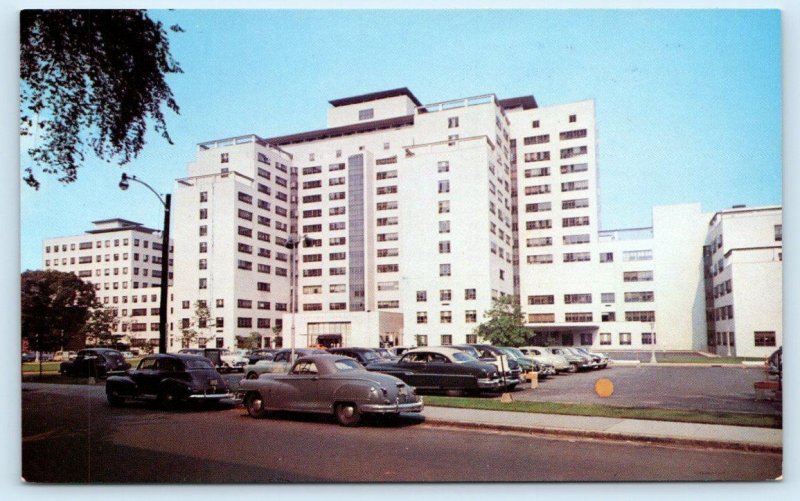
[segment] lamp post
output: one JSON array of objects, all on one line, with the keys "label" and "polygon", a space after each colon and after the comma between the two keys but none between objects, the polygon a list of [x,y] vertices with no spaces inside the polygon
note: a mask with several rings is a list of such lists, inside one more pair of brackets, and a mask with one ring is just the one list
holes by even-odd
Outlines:
[{"label": "lamp post", "polygon": [[656,340],[655,325],[654,321],[649,323],[650,328],[651,340],[651,345],[652,347],[650,363],[655,364],[657,363],[655,351],[656,347]]},{"label": "lamp post", "polygon": [[119,185],[120,189],[124,191],[128,189],[129,185],[129,181],[135,181],[145,186],[156,195],[164,208],[164,224],[162,234],[161,265],[160,299],[159,314],[159,353],[167,353],[167,308],[169,264],[169,238],[171,195],[167,194],[163,197],[148,184],[134,176],[129,176],[123,172]]},{"label": "lamp post", "polygon": [[287,240],[284,246],[290,250],[290,303],[291,325],[290,329],[291,341],[291,346],[290,361],[294,362],[295,352],[295,317],[297,306],[296,268],[297,248],[300,243],[304,243],[305,247],[309,245],[311,239],[306,234],[301,237],[296,237],[290,236]]}]

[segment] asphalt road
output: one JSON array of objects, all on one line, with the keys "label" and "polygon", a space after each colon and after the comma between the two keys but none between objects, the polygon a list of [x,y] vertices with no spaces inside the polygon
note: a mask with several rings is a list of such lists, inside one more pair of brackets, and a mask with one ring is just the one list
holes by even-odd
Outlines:
[{"label": "asphalt road", "polygon": [[652,446],[625,443],[553,439],[514,434],[448,430],[431,426],[418,417],[405,417],[396,422],[373,420],[356,428],[340,428],[330,417],[283,414],[261,421],[249,418],[241,407],[167,412],[136,402],[117,409],[106,405],[102,386],[38,385],[25,383],[22,394],[22,476],[29,482],[109,483],[346,482],[654,480],[772,480],[781,474],[781,455]]}]

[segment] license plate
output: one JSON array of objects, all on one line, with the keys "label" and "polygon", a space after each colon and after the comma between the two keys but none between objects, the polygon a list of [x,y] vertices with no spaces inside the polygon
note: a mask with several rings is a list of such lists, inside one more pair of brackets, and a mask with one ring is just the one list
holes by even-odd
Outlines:
[{"label": "license plate", "polygon": [[401,396],[403,396],[407,394],[406,388],[404,387],[400,387],[398,390],[398,394]]},{"label": "license plate", "polygon": [[218,381],[215,379],[213,379],[208,381],[209,385],[213,386],[217,386],[218,385]]}]

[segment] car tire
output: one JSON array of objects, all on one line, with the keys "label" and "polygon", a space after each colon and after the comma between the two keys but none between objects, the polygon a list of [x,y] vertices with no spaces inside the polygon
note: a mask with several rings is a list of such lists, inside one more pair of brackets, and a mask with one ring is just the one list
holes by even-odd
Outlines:
[{"label": "car tire", "polygon": [[172,388],[166,388],[159,393],[157,399],[160,407],[165,410],[172,410],[176,409],[180,401],[179,397],[176,390]]},{"label": "car tire", "polygon": [[267,412],[264,407],[264,400],[258,392],[250,392],[245,396],[244,405],[249,415],[253,418],[259,419],[266,417]]},{"label": "car tire", "polygon": [[567,371],[567,372],[572,373],[577,373],[579,369],[577,364],[571,363]]},{"label": "car tire", "polygon": [[251,371],[246,375],[245,379],[253,380],[254,379],[258,379],[259,375],[255,372]]},{"label": "car tire", "polygon": [[124,398],[112,391],[108,391],[106,395],[107,395],[107,400],[110,406],[119,406],[123,404],[124,402]]},{"label": "car tire", "polygon": [[361,414],[357,406],[353,403],[346,402],[336,404],[334,411],[336,418],[340,425],[349,427],[357,425],[360,420]]}]

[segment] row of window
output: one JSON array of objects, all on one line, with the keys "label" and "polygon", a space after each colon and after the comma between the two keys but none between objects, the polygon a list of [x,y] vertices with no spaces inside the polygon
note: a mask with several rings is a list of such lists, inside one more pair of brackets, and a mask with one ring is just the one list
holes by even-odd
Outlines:
[{"label": "row of window", "polygon": [[[629,311],[625,313],[625,321],[634,322],[655,322],[655,311]],[[564,322],[592,322],[594,317],[593,312],[567,312],[564,316]],[[528,314],[528,323],[555,323],[555,313],[532,313]],[[604,322],[616,321],[616,317],[615,312],[603,312],[600,319]]]},{"label": "row of window", "polygon": [[[464,321],[466,323],[477,323],[477,310],[465,310]],[[439,322],[444,324],[448,323],[452,323],[453,319],[452,311],[440,311]],[[428,312],[422,311],[418,311],[416,314],[416,324],[428,324]]]},{"label": "row of window", "polygon": [[[452,289],[441,289],[439,292],[439,297],[440,301],[447,302],[452,300]],[[468,288],[464,290],[464,300],[476,300],[476,288]],[[416,302],[427,302],[427,291],[421,290],[416,292]]]},{"label": "row of window", "polygon": [[[637,291],[635,292],[624,292],[624,302],[628,303],[635,302],[654,302],[654,291]],[[563,299],[564,304],[591,304],[594,296],[590,293],[579,293],[577,294],[564,294]],[[548,305],[555,304],[555,295],[528,295],[527,299],[528,305]],[[601,293],[600,302],[604,304],[615,302],[616,296],[612,291],[608,293]]]},{"label": "row of window", "polygon": [[[641,332],[641,345],[655,345],[657,342],[655,332]],[[618,334],[618,344],[622,346],[631,345],[632,343],[632,337],[631,333],[622,332]],[[611,333],[599,333],[598,338],[600,345],[604,346],[611,345],[612,341],[612,337]]]},{"label": "row of window", "polygon": [[[588,163],[578,163],[576,164],[560,165],[560,170],[561,174],[575,173],[588,171]],[[531,168],[524,171],[525,178],[543,177],[550,176],[551,170],[549,166],[544,166],[546,167]]]},{"label": "row of window", "polygon": [[[588,180],[579,180],[561,183],[561,192],[580,191],[589,189]],[[551,193],[551,184],[544,184],[542,185],[538,185],[526,186],[524,191],[526,195],[534,195]],[[573,207],[563,207],[566,208],[575,208]],[[588,207],[588,198],[586,202]]]},{"label": "row of window", "polygon": [[[440,336],[439,345],[443,346],[452,345],[453,343],[452,335],[446,334]],[[416,346],[428,346],[428,335],[415,335]],[[466,344],[476,344],[478,341],[477,335],[473,334],[466,334]]]},{"label": "row of window", "polygon": [[[58,253],[60,248],[61,252],[78,250],[83,250],[95,248],[111,247],[113,242],[113,247],[125,246],[129,245],[129,238],[124,238],[122,239],[116,239],[100,240],[93,242],[89,241],[81,242],[76,245],[75,243],[49,246],[49,245],[45,247],[45,253]],[[147,240],[142,241],[137,238],[133,238],[133,245],[137,247],[141,245],[142,247],[147,248],[150,246],[150,242]],[[152,249],[161,250],[162,246],[157,242],[153,242]]]}]

